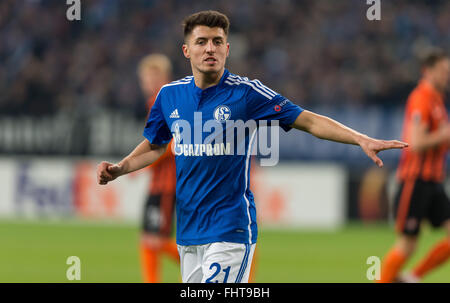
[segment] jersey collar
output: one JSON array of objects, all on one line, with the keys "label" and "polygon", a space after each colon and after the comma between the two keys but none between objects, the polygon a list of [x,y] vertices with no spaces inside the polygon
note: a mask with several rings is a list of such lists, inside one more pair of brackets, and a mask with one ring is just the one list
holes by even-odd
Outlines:
[{"label": "jersey collar", "polygon": [[197,87],[195,83],[195,79],[192,80],[192,85],[194,93],[201,95],[202,93],[205,94],[215,93],[218,89],[220,89],[225,85],[224,82],[230,74],[228,70],[225,67],[224,72],[218,84],[207,88],[203,90],[201,88]]}]

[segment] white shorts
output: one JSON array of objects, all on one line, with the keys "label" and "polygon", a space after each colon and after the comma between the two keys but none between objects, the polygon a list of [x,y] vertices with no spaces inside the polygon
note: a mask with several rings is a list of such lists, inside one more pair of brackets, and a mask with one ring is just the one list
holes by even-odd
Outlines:
[{"label": "white shorts", "polygon": [[251,265],[256,244],[247,244],[224,242],[217,242],[201,245],[186,246],[178,245],[178,250],[180,257],[181,274],[183,283],[248,283]]}]

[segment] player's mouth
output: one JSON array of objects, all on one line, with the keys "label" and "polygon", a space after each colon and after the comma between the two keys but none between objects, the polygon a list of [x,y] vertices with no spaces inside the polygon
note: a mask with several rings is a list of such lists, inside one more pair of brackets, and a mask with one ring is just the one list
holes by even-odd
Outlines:
[{"label": "player's mouth", "polygon": [[207,63],[207,64],[211,64],[211,65],[216,63],[217,61],[218,60],[214,57],[208,57],[203,61]]}]

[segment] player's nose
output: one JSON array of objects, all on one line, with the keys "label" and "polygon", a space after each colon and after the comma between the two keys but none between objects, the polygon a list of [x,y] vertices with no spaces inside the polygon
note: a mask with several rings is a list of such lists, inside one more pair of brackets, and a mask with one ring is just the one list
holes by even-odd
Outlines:
[{"label": "player's nose", "polygon": [[211,40],[207,42],[206,48],[206,52],[210,53],[215,51],[215,46],[212,40]]}]

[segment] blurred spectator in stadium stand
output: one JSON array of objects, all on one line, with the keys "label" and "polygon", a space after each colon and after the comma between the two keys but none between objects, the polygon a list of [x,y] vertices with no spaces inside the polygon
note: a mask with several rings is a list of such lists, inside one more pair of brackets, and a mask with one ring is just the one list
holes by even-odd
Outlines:
[{"label": "blurred spectator in stadium stand", "polygon": [[2,0],[0,4],[0,90],[0,112],[8,114],[50,114],[62,110],[110,109],[133,110],[137,117],[146,116],[141,104],[134,67],[147,50],[163,52],[173,59],[175,79],[190,71],[179,49],[182,39],[178,25],[182,17],[193,11],[208,8],[219,9],[235,20],[230,41],[234,52],[228,63],[235,71],[273,84],[273,88],[305,107],[315,104],[343,105],[394,104],[403,102],[419,73],[414,64],[417,53],[429,45],[438,44],[444,48],[450,48],[450,1],[414,1],[402,0],[382,3],[382,21],[367,21],[366,16],[367,4],[358,0],[340,1],[316,0],[299,1],[239,0],[202,1],[160,0],[148,1],[88,0],[82,1],[82,20],[71,22],[65,19],[66,5],[57,0],[24,1]]}]

